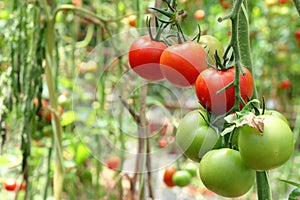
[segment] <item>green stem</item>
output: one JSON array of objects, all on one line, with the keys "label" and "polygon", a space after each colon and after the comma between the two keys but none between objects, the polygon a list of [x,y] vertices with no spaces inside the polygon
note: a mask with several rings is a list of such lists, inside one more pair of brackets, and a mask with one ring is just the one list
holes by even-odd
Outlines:
[{"label": "green stem", "polygon": [[271,193],[269,181],[267,172],[266,171],[258,172],[258,171],[256,172],[257,186],[258,200],[272,200],[272,195]]}]

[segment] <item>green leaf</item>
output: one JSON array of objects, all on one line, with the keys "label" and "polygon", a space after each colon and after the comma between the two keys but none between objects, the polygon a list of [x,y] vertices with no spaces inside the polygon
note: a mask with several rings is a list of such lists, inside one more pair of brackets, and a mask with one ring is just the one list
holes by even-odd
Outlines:
[{"label": "green leaf", "polygon": [[72,124],[74,121],[74,111],[68,111],[63,113],[61,119],[62,117],[61,126],[66,126]]},{"label": "green leaf", "polygon": [[295,189],[290,193],[288,200],[298,200],[300,196],[300,188],[299,187]]},{"label": "green leaf", "polygon": [[84,145],[81,142],[77,147],[75,155],[75,161],[77,165],[78,163],[78,165],[82,163],[88,158],[90,154],[90,150]]},{"label": "green leaf", "polygon": [[223,136],[229,133],[232,133],[236,127],[237,126],[234,125],[230,126],[226,128],[222,131],[220,135]]},{"label": "green leaf", "polygon": [[300,188],[300,183],[296,183],[296,182],[282,179],[278,179],[281,181],[287,183],[296,187]]}]

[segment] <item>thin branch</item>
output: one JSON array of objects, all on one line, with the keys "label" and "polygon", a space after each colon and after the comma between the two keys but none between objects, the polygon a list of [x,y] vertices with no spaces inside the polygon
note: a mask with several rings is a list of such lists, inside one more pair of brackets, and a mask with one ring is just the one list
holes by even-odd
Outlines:
[{"label": "thin branch", "polygon": [[119,95],[119,99],[120,99],[122,103],[129,112],[136,122],[138,125],[140,122],[140,116],[137,114],[136,113],[130,105],[120,96]]}]

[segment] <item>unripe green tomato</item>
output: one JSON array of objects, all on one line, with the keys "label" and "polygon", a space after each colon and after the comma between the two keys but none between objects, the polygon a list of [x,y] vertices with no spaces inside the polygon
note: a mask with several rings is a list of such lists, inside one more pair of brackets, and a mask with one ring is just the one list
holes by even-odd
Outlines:
[{"label": "unripe green tomato", "polygon": [[242,160],[240,155],[238,151],[232,149],[226,148],[214,150],[208,152],[201,160],[199,169],[200,177],[204,185],[210,190],[214,192],[219,195],[226,197],[238,197],[243,195],[248,192],[254,183],[255,177],[255,171],[249,168]]},{"label": "unripe green tomato", "polygon": [[215,55],[216,51],[221,61],[223,60],[222,58],[224,51],[224,49],[221,42],[216,38],[210,35],[202,35],[199,42],[204,48],[207,54],[207,62],[211,65],[215,66]]},{"label": "unripe green tomato", "polygon": [[182,187],[184,187],[190,184],[191,182],[192,177],[189,172],[188,172],[184,170],[180,170],[176,172],[175,173],[172,178],[173,183],[177,186]]},{"label": "unripe green tomato", "polygon": [[191,176],[193,177],[197,176],[198,172],[198,166],[196,164],[192,163],[187,163],[183,169],[184,170],[190,173]]},{"label": "unripe green tomato", "polygon": [[290,128],[286,122],[277,117],[270,115],[263,115],[258,117],[263,120],[263,133],[260,133],[258,130],[247,125],[242,126],[238,130],[238,145],[242,160],[246,163],[249,167],[258,171],[266,171],[280,166],[284,164],[291,156],[293,152],[294,148],[294,137],[292,132]]},{"label": "unripe green tomato", "polygon": [[287,123],[288,126],[289,124],[289,123],[286,117],[281,113],[275,110],[265,110],[264,114],[266,115],[270,115],[278,118],[282,120]]},{"label": "unripe green tomato", "polygon": [[207,116],[206,111],[202,110],[195,110],[188,113],[181,121],[177,130],[176,135],[176,142],[180,149],[184,154],[186,156],[195,162],[199,162],[202,156],[210,150],[215,148],[219,148],[221,145],[221,137],[217,134],[215,130],[208,126],[206,121],[209,120]]}]

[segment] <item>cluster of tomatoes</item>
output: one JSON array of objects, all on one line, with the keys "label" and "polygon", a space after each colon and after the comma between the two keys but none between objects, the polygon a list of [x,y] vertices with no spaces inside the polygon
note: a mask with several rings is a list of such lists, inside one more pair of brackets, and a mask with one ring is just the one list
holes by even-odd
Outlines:
[{"label": "cluster of tomatoes", "polygon": [[164,172],[163,179],[164,183],[169,187],[179,186],[180,187],[184,187],[188,185],[192,182],[192,178],[195,177],[197,177],[198,173],[198,168],[195,164],[191,163],[187,163],[184,168],[180,169],[179,169],[175,167],[167,167]]},{"label": "cluster of tomatoes", "polygon": [[26,182],[24,182],[20,183],[16,178],[8,178],[6,179],[2,182],[2,184],[4,189],[8,191],[24,190],[26,187]]},{"label": "cluster of tomatoes", "polygon": [[[196,162],[200,162],[199,175],[204,185],[210,190],[224,197],[238,197],[248,192],[254,183],[255,179],[255,171],[266,171],[281,166],[291,157],[293,150],[293,134],[284,116],[277,111],[261,110],[250,108],[239,112],[251,98],[254,88],[254,82],[251,72],[245,67],[239,68],[239,81],[235,84],[236,67],[218,68],[217,59],[221,60],[226,58],[219,57],[224,51],[220,42],[212,36],[207,35],[201,36],[199,42],[189,41],[169,46],[164,42],[152,40],[148,35],[134,39],[129,52],[129,63],[131,67],[139,76],[150,81],[166,80],[177,87],[194,87],[202,109],[192,111],[184,116],[179,125],[176,134],[176,142],[186,157]],[[193,175],[187,170],[177,170],[173,168],[167,168],[164,175],[164,181],[167,186],[185,186],[189,184]],[[222,126],[211,123],[211,119],[227,115]],[[241,94],[236,94],[237,83]],[[240,98],[239,102],[235,105],[236,98]],[[231,109],[235,106],[235,110]]]}]

